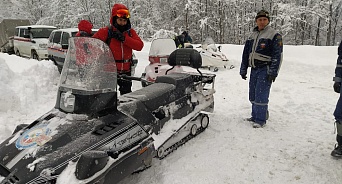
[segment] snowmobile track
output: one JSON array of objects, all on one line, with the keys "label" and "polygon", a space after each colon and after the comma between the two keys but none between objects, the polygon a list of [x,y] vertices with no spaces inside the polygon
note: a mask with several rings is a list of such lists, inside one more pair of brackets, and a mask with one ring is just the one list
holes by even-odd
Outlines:
[{"label": "snowmobile track", "polygon": [[154,156],[156,157],[160,160],[164,159],[166,157],[171,153],[181,146],[183,145],[190,140],[198,135],[203,132],[206,128],[204,128],[200,127],[197,131],[195,135],[190,134],[171,146],[165,150],[164,149],[164,153],[162,157],[157,156],[159,155]]}]

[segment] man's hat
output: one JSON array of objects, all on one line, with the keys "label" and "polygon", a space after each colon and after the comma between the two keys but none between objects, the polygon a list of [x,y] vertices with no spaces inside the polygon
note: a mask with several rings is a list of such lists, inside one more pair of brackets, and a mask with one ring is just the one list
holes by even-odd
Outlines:
[{"label": "man's hat", "polygon": [[255,20],[261,17],[266,17],[269,21],[270,19],[269,14],[266,10],[262,10],[258,12],[255,18]]}]

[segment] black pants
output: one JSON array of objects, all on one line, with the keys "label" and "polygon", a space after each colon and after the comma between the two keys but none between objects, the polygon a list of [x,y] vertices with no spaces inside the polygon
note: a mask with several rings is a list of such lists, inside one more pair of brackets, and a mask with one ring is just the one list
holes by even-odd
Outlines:
[{"label": "black pants", "polygon": [[[119,86],[120,95],[124,95],[124,94],[132,92],[131,89],[132,85],[132,81],[127,79],[123,79],[119,78],[117,82]],[[131,72],[127,72],[129,73],[121,73],[119,74],[123,74],[128,76],[131,76]]]}]

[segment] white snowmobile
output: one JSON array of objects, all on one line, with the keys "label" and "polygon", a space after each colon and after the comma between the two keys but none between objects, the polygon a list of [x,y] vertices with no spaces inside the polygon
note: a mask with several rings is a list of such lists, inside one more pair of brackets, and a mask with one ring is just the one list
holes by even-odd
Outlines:
[{"label": "white snowmobile", "polygon": [[116,183],[132,173],[151,167],[153,157],[163,158],[177,147],[200,133],[208,127],[210,114],[214,107],[214,74],[202,74],[198,69],[201,65],[201,56],[195,49],[177,49],[169,55],[168,64],[173,67],[184,65],[196,68],[199,73],[170,73],[166,70],[166,75],[156,77],[155,82],[136,91],[117,97],[117,77],[129,80],[135,78],[130,76],[118,76],[115,61],[107,44],[97,39],[85,37],[76,37],[69,40],[70,45],[61,75],[55,107],[51,110],[30,124],[18,126],[11,136],[0,144],[0,184],[44,184],[51,183],[108,184]]},{"label": "white snowmobile", "polygon": [[[168,63],[168,59],[170,55],[176,48],[175,44],[173,39],[164,38],[160,38],[158,39],[154,39],[151,44],[149,54],[149,59],[150,63],[149,65],[145,67],[145,71],[142,73],[141,82],[143,87],[144,87],[154,82],[155,82],[156,78],[159,76],[165,75],[165,73],[168,69],[172,68]],[[171,70],[170,69],[169,73],[178,72],[183,72],[183,70],[182,66],[176,66]]]},{"label": "white snowmobile", "polygon": [[215,72],[219,70],[219,68],[230,68],[230,69],[234,68],[234,65],[230,64],[228,59],[225,54],[224,55],[221,51],[221,46],[216,47],[214,40],[210,37],[209,37],[205,39],[205,40],[199,48],[196,48],[201,55],[202,59],[202,67],[206,67],[210,70],[212,70]]}]

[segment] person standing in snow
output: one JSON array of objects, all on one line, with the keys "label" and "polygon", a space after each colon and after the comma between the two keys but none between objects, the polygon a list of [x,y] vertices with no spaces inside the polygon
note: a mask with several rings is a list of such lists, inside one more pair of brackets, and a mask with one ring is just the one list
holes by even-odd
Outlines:
[{"label": "person standing in snow", "polygon": [[[112,11],[112,16],[110,20],[110,26],[104,27],[98,30],[98,32],[93,35],[93,37],[102,40],[108,44],[113,54],[116,63],[117,69],[119,75],[124,75],[131,76],[131,68],[133,61],[133,50],[141,51],[144,45],[142,40],[137,34],[135,30],[131,28],[130,17],[130,13],[128,9],[125,5],[121,4],[114,4]],[[121,95],[131,92],[132,81],[119,78],[118,82],[120,94]]]},{"label": "person standing in snow", "polygon": [[342,71],[342,40],[338,48],[338,55],[337,64],[335,70],[335,76],[333,79],[334,83],[333,87],[335,92],[340,94],[340,96],[337,102],[335,110],[333,114],[335,118],[336,121],[335,122],[337,131],[337,135],[336,138],[337,144],[335,144],[335,148],[334,149],[331,153],[331,156],[336,157],[342,157],[342,100],[341,93]]},{"label": "person standing in snow", "polygon": [[282,56],[283,48],[282,37],[279,33],[269,26],[270,19],[268,11],[262,10],[256,14],[255,21],[257,26],[254,28],[252,33],[246,41],[243,52],[240,73],[242,79],[247,80],[247,71],[248,67],[251,67],[250,79],[249,82],[249,99],[252,104],[252,110],[251,117],[246,120],[253,122],[253,128],[260,128],[264,126],[268,117],[268,105],[271,85],[275,80],[278,74],[282,61]]},{"label": "person standing in snow", "polygon": [[78,25],[78,28],[79,30],[75,36],[78,37],[89,37],[93,36],[92,34],[92,30],[93,26],[89,21],[85,20],[81,20]]}]

